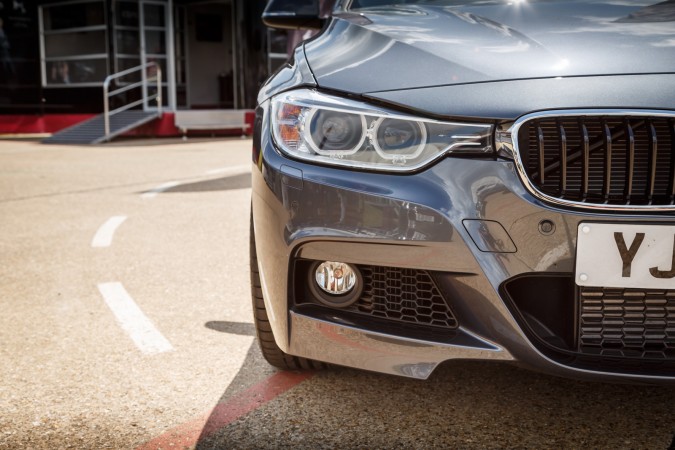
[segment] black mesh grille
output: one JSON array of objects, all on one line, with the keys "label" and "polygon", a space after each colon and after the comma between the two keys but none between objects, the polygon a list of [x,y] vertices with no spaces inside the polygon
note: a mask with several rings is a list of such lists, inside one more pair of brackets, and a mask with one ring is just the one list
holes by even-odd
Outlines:
[{"label": "black mesh grille", "polygon": [[671,205],[675,203],[675,119],[666,117],[636,116],[565,116],[556,118],[531,119],[520,128],[518,139],[519,154],[530,182],[540,191],[549,196],[571,201],[592,204],[627,205]]},{"label": "black mesh grille", "polygon": [[347,309],[350,311],[390,320],[419,325],[427,325],[448,328],[457,328],[457,322],[451,310],[428,272],[420,270],[372,266],[357,266],[363,275],[364,287],[363,294],[357,302]]},{"label": "black mesh grille", "polygon": [[606,356],[661,359],[675,359],[675,291],[627,289],[613,288],[580,288],[580,306],[579,349],[582,353]]}]

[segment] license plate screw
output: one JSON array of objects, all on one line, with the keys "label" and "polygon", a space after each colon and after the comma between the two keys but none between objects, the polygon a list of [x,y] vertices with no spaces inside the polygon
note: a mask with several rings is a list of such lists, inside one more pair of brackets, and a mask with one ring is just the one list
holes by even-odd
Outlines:
[{"label": "license plate screw", "polygon": [[585,234],[589,234],[591,230],[589,226],[588,225],[584,225],[582,228],[582,232]]},{"label": "license plate screw", "polygon": [[584,273],[583,273],[579,275],[579,280],[583,282],[589,281],[588,280],[588,275]]}]

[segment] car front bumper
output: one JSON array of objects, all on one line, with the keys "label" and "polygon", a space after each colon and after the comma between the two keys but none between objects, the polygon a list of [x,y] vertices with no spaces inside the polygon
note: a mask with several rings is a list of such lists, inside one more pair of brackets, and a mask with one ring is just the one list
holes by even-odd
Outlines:
[{"label": "car front bumper", "polygon": [[[570,277],[574,272],[577,226],[583,221],[663,222],[663,217],[591,212],[554,207],[541,202],[525,189],[511,160],[445,158],[419,173],[400,175],[345,170],[299,162],[284,157],[275,147],[263,120],[255,145],[252,208],[263,294],[277,345],[289,354],[357,368],[418,378],[427,378],[438,364],[451,359],[508,360],[549,374],[586,379],[656,383],[675,382],[675,378],[662,371],[634,370],[613,366],[605,370],[602,363],[584,364],[546,350],[527,330],[505,288],[507,281],[532,276]],[[432,334],[397,333],[395,324],[385,329],[370,327],[367,320],[352,322],[336,311],[298,307],[298,284],[307,279],[295,275],[296,260],[339,261],[351,264],[414,269],[432,273],[459,323],[450,335],[437,338]],[[561,297],[560,293],[539,289],[537,302],[545,309],[550,297]],[[542,229],[542,223],[552,223],[555,230]],[[573,316],[560,319],[575,326]],[[570,299],[569,309],[573,312],[575,299]]]}]

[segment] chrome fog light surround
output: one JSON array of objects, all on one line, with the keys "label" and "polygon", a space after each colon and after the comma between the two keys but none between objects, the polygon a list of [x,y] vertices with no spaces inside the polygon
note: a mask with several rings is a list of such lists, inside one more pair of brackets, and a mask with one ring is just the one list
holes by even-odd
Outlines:
[{"label": "chrome fog light surround", "polygon": [[363,280],[360,271],[354,266],[346,263],[333,261],[325,261],[321,262],[317,262],[311,266],[309,273],[309,284],[310,290],[319,302],[327,306],[340,308],[349,306],[358,300],[361,294],[363,287]]}]

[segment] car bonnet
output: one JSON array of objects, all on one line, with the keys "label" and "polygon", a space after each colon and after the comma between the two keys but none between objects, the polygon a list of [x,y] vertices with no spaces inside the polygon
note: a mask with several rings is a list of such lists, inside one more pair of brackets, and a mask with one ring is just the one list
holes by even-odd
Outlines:
[{"label": "car bonnet", "polygon": [[307,61],[320,87],[358,94],[414,88],[521,79],[630,74],[675,73],[675,0],[661,3],[621,1],[570,2],[544,1],[515,1],[483,2],[462,6],[435,6],[409,5],[384,8],[373,8],[337,13],[323,32],[305,45]]}]

